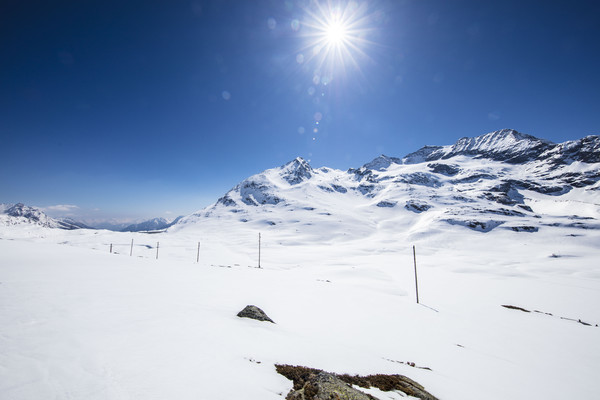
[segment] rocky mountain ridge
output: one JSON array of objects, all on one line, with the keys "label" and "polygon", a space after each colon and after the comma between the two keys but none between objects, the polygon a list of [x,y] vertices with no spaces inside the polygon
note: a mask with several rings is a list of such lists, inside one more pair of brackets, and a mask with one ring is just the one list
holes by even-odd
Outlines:
[{"label": "rocky mountain ridge", "polygon": [[[441,222],[486,232],[499,227],[519,232],[534,232],[544,226],[566,226],[584,228],[600,228],[600,138],[592,135],[579,140],[557,144],[512,130],[506,129],[473,138],[461,138],[452,146],[427,146],[401,159],[382,155],[359,168],[343,171],[327,168],[312,168],[303,158],[297,158],[282,166],[252,176],[238,184],[212,205],[183,219],[171,229],[176,230],[211,218],[234,223],[253,223],[274,226],[282,224],[287,226],[326,225],[336,220],[339,227],[359,221],[363,226],[376,226],[382,223],[395,223],[401,226],[427,228]],[[573,205],[573,209],[565,212],[565,204]]]},{"label": "rocky mountain ridge", "polygon": [[600,162],[600,137],[592,135],[581,139],[558,144],[529,135],[518,132],[512,129],[504,129],[472,138],[464,137],[458,140],[455,144],[448,146],[427,146],[412,153],[403,158],[402,162],[407,164],[448,159],[461,155],[477,158],[483,158],[515,164],[525,163],[533,161],[545,161],[555,164],[566,165],[576,161],[588,163],[595,163]]},{"label": "rocky mountain ridge", "polygon": [[55,228],[71,230],[83,228],[80,224],[73,221],[51,218],[38,208],[25,205],[21,202],[16,204],[0,204],[0,224],[8,226],[13,225],[30,224],[50,228]]}]

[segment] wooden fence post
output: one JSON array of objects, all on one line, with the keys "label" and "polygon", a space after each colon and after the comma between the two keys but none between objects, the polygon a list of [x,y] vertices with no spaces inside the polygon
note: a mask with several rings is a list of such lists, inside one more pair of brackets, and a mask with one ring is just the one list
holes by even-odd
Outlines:
[{"label": "wooden fence post", "polygon": [[419,303],[418,286],[417,272],[416,253],[415,247],[413,244],[413,254],[414,264],[415,280],[416,296],[416,300],[417,304]]},{"label": "wooden fence post", "polygon": [[200,242],[198,242],[197,253],[197,261],[195,262],[199,263],[200,246]]},{"label": "wooden fence post", "polygon": [[133,238],[131,241],[130,254],[130,256],[132,256],[133,242]]},{"label": "wooden fence post", "polygon": [[159,251],[159,242],[157,242],[157,248],[156,255],[156,259],[158,259]]},{"label": "wooden fence post", "polygon": [[258,246],[258,268],[261,268],[261,234],[259,231]]}]

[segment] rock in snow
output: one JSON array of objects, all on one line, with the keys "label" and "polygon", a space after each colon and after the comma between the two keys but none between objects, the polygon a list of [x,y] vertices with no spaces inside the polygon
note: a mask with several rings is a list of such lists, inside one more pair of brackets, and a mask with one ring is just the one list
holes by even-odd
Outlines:
[{"label": "rock in snow", "polygon": [[353,387],[357,386],[365,389],[376,388],[385,392],[400,392],[406,395],[423,400],[437,400],[437,398],[425,390],[423,386],[409,378],[402,375],[394,374],[390,375],[382,374],[363,376],[343,374],[336,374],[313,368],[289,365],[276,364],[276,371],[294,382],[293,388],[287,395],[286,400],[326,400],[335,399],[358,400],[372,400],[376,398]]},{"label": "rock in snow", "polygon": [[334,375],[324,372],[320,372],[311,376],[301,389],[293,390],[286,396],[286,400],[326,400],[335,399],[358,400],[373,400],[373,398],[362,392],[353,388]]},{"label": "rock in snow", "polygon": [[247,305],[244,309],[237,314],[238,317],[243,318],[247,318],[254,319],[260,321],[267,321],[273,323],[275,322],[270,318],[267,315],[263,310],[256,306],[252,305]]}]

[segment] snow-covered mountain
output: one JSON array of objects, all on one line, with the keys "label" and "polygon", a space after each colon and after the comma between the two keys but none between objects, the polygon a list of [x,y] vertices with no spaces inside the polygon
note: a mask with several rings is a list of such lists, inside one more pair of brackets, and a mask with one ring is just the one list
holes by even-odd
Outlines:
[{"label": "snow-covered mountain", "polygon": [[463,138],[449,146],[427,146],[401,159],[382,155],[359,168],[343,171],[327,168],[314,169],[300,157],[286,164],[249,177],[229,191],[214,204],[183,219],[170,230],[175,231],[213,220],[287,228],[306,231],[332,228],[332,234],[355,235],[374,230],[391,223],[401,229],[409,229],[417,233],[435,229],[437,224],[454,224],[485,232],[498,228],[530,233],[546,227],[563,226],[584,229],[600,228],[600,137],[589,136],[579,140],[557,144],[512,130],[505,129],[473,138]]},{"label": "snow-covered mountain", "polygon": [[81,221],[68,217],[64,217],[60,218],[54,218],[58,221],[67,225],[77,227],[73,229],[97,229],[92,227]]},{"label": "snow-covered mountain", "polygon": [[157,231],[162,230],[168,228],[179,221],[182,217],[181,215],[173,220],[168,220],[164,218],[160,217],[155,218],[147,220],[142,222],[131,224],[120,230],[124,232],[134,232]]},{"label": "snow-covered mountain", "polygon": [[472,138],[464,137],[458,140],[454,145],[448,146],[429,146],[408,155],[402,160],[406,163],[416,163],[444,159],[448,159],[460,155],[471,156],[477,158],[484,158],[511,163],[520,163],[534,160],[540,155],[550,148],[555,147],[553,143],[529,135],[523,134],[511,129],[505,129]]},{"label": "snow-covered mountain", "polygon": [[117,218],[103,219],[91,219],[85,218],[80,221],[81,223],[86,225],[92,227],[92,229],[103,229],[113,231],[121,231],[125,228],[134,223],[140,222],[138,221],[130,219],[122,220]]},{"label": "snow-covered mountain", "polygon": [[427,146],[404,157],[402,161],[407,164],[419,163],[427,161],[444,160],[460,155],[489,159],[515,164],[519,164],[534,161],[545,161],[557,164],[570,164],[576,161],[588,163],[595,163],[600,162],[600,138],[596,136],[588,136],[579,140],[557,144],[509,129],[505,129],[472,138],[464,137],[458,140],[454,145],[446,146]]},{"label": "snow-covered mountain", "polygon": [[78,229],[87,227],[77,222],[66,219],[63,220],[51,218],[38,208],[24,205],[23,203],[19,203],[15,204],[0,204],[0,225],[10,226],[13,225],[33,225],[51,228],[67,229],[68,230]]}]

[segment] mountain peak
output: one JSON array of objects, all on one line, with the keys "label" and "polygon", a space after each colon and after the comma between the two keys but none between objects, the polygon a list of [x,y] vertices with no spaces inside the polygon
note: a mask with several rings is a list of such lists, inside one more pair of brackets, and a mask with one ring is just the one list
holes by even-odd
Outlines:
[{"label": "mountain peak", "polygon": [[542,144],[552,144],[552,142],[540,139],[530,135],[521,133],[513,129],[502,129],[472,138],[464,137],[460,139],[453,145],[454,151],[458,152],[471,151],[471,150],[480,151],[484,150],[498,152],[514,149],[515,145],[519,147]]},{"label": "mountain peak", "polygon": [[295,169],[300,168],[311,169],[312,171],[312,168],[308,162],[304,159],[299,156],[294,159],[288,162],[281,167],[282,168],[293,168]]},{"label": "mountain peak", "polygon": [[381,171],[388,168],[392,163],[399,164],[403,162],[399,159],[394,157],[389,157],[382,154],[363,166],[363,167],[367,169]]},{"label": "mountain peak", "polygon": [[474,137],[464,137],[460,139],[453,145],[440,147],[436,146],[427,146],[415,152],[408,155],[403,159],[404,163],[411,164],[427,161],[432,161],[442,159],[448,159],[453,157],[462,155],[477,158],[488,158],[493,160],[506,162],[512,164],[528,162],[537,159],[539,155],[557,145],[549,141],[540,139],[531,135],[521,133],[513,129],[502,129]]},{"label": "mountain peak", "polygon": [[455,155],[467,155],[486,158],[513,163],[520,163],[534,160],[542,152],[554,146],[554,143],[526,134],[521,133],[513,129],[504,129],[471,138],[461,138],[451,147],[451,151],[442,158],[449,158]]},{"label": "mountain peak", "polygon": [[68,222],[64,222],[50,217],[44,213],[41,209],[34,207],[28,206],[22,203],[18,203],[14,204],[3,204],[1,208],[0,213],[6,215],[3,223],[11,225],[30,224],[51,228],[70,229],[77,229],[81,227]]},{"label": "mountain peak", "polygon": [[499,129],[501,130],[494,131],[481,135],[474,137],[463,137],[458,140],[455,144],[455,146],[464,143],[501,143],[505,142],[512,143],[524,140],[540,140],[533,136],[521,133],[513,129]]},{"label": "mountain peak", "polygon": [[5,209],[5,213],[10,216],[17,217],[22,217],[29,218],[34,220],[39,221],[41,215],[46,215],[42,211],[36,208],[24,205],[23,203],[17,203]]},{"label": "mountain peak", "polygon": [[533,139],[540,140],[533,136],[519,132],[517,130],[509,128],[506,128],[491,132],[475,137],[493,137],[501,139],[506,138],[512,138],[518,140]]},{"label": "mountain peak", "polygon": [[312,177],[313,170],[309,163],[301,157],[296,157],[295,159],[287,163],[280,167],[281,169],[282,176],[289,184],[293,185],[298,184],[304,180]]}]

